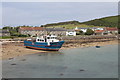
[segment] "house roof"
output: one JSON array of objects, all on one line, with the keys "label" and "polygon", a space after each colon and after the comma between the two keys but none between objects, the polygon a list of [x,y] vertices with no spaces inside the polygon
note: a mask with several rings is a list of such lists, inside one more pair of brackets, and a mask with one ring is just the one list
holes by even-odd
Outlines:
[{"label": "house roof", "polygon": [[106,30],[95,30],[95,33],[101,33],[105,31]]},{"label": "house roof", "polygon": [[62,28],[45,28],[46,31],[68,31],[66,29]]},{"label": "house roof", "polygon": [[106,27],[105,29],[108,31],[115,31],[119,29],[115,28]]},{"label": "house roof", "polygon": [[[81,28],[83,27],[77,29],[97,29],[99,27],[87,27],[83,28],[85,27]],[[100,26],[99,28],[101,28]]]},{"label": "house roof", "polygon": [[18,29],[23,30],[31,30],[29,31],[36,30],[44,30],[44,28],[42,27],[21,27]]}]

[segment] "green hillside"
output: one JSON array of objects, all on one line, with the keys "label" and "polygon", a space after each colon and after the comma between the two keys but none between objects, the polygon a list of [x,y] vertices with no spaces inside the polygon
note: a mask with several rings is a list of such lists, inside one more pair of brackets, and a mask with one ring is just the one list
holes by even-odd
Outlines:
[{"label": "green hillside", "polygon": [[98,27],[100,26],[88,25],[82,24],[76,25],[72,24],[68,24],[66,25],[62,25],[52,26],[46,27],[49,28],[60,28],[60,27],[68,29],[73,29],[77,27]]},{"label": "green hillside", "polygon": [[74,29],[76,27],[98,27],[100,26],[88,25],[79,23],[81,22],[75,21],[65,21],[67,22],[62,22],[49,24],[43,25],[40,27],[44,27],[53,28],[60,27],[68,29]]},{"label": "green hillside", "polygon": [[67,21],[65,22],[54,23],[43,25],[41,26],[44,27],[49,27],[54,26],[67,25],[77,25],[81,23],[77,21]]},{"label": "green hillside", "polygon": [[118,27],[118,16],[109,16],[111,17],[106,17],[102,18],[89,21],[87,21],[80,24],[83,24],[90,25],[99,26],[112,27]]},{"label": "green hillside", "polygon": [[74,21],[69,21],[65,22],[53,23],[40,26],[42,27],[59,27],[68,28],[72,29],[76,27],[118,27],[118,16],[109,16],[111,17],[106,17],[98,19],[96,19],[84,22]]}]

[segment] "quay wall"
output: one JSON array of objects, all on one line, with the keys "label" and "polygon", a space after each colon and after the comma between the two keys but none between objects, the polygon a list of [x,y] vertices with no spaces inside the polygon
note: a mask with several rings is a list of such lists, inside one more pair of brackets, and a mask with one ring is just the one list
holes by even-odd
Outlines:
[{"label": "quay wall", "polygon": [[[84,35],[80,36],[64,36],[58,37],[60,40],[64,40],[66,44],[69,43],[80,43],[93,42],[102,42],[114,40],[120,40],[120,35],[101,35],[103,36],[99,35],[91,35],[89,36]],[[21,43],[25,40],[29,38],[30,38],[32,37],[27,37],[25,38],[21,38],[7,39],[0,39],[0,42],[21,42]],[[31,39],[36,39],[34,38],[33,38]]]}]

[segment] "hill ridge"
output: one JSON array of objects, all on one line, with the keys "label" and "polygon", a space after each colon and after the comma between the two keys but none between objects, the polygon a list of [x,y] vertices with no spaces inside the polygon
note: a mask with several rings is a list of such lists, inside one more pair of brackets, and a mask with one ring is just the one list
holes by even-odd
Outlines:
[{"label": "hill ridge", "polygon": [[61,22],[48,24],[42,25],[40,26],[43,27],[52,27],[50,26],[54,27],[59,26],[61,25],[63,27],[65,25],[72,25],[70,26],[77,25],[81,25],[94,26],[108,27],[118,27],[118,22],[119,20],[118,19],[119,15],[115,15],[117,16],[109,16],[101,18],[91,20],[83,22],[75,21],[77,20],[69,21]]}]

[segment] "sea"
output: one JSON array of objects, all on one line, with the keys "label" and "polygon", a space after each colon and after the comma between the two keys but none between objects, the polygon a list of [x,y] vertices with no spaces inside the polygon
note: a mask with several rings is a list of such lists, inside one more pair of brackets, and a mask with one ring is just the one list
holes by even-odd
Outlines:
[{"label": "sea", "polygon": [[99,48],[94,47],[96,46],[91,47],[79,48],[65,49],[57,51],[52,51],[45,53],[39,53],[26,55],[24,56],[16,57],[13,59],[2,60],[2,77],[5,78],[118,78],[118,45],[105,45],[107,46],[102,46]]}]

